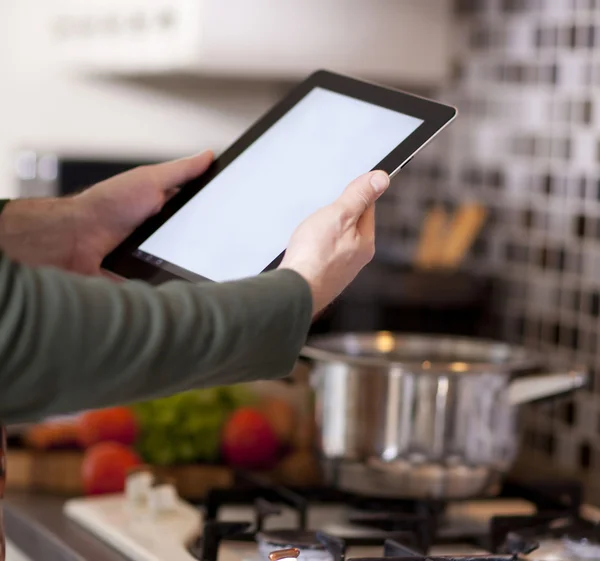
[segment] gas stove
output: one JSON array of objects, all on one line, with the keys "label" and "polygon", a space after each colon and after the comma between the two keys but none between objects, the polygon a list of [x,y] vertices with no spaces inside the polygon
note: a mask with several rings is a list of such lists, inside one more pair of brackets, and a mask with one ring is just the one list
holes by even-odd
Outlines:
[{"label": "gas stove", "polygon": [[599,559],[600,539],[600,511],[582,504],[580,484],[569,481],[542,483],[507,482],[497,497],[444,503],[437,501],[384,500],[352,495],[328,488],[292,489],[278,486],[252,476],[242,475],[234,489],[213,489],[200,506],[182,500],[165,484],[146,502],[140,502],[140,488],[129,487],[125,495],[75,499],[66,503],[65,514],[133,561],[279,561],[286,558],[297,558],[301,561],[371,561],[384,558],[396,561],[477,559],[505,561],[528,558],[534,560]]}]

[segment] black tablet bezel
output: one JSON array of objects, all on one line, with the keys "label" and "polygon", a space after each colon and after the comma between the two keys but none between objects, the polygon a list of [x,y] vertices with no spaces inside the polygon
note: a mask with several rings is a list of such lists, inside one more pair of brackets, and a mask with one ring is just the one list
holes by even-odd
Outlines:
[{"label": "black tablet bezel", "polygon": [[[453,107],[417,96],[326,71],[320,70],[295,87],[292,91],[254,124],[218,158],[202,176],[183,185],[180,191],[163,207],[162,211],[145,222],[104,259],[102,268],[122,278],[143,280],[152,284],[160,284],[166,281],[178,279],[195,280],[208,280],[173,266],[168,270],[136,257],[134,253],[144,241],[173,215],[268,129],[313,89],[318,87],[349,96],[421,119],[423,123],[373,169],[382,169],[392,176],[400,169],[457,115],[457,110]],[[270,270],[278,266],[283,256],[283,251],[265,270]]]}]

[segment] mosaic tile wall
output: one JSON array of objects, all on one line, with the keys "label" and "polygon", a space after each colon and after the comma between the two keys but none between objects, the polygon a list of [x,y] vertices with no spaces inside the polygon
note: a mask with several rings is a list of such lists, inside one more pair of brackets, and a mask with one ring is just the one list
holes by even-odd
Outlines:
[{"label": "mosaic tile wall", "polygon": [[435,95],[459,107],[460,118],[400,174],[396,188],[386,195],[388,203],[379,209],[381,257],[403,260],[412,254],[425,209],[436,199],[451,205],[472,198],[487,205],[491,217],[466,266],[495,275],[500,281],[495,301],[495,314],[505,338],[572,360],[581,360],[590,366],[593,378],[591,390],[550,405],[527,408],[525,438],[527,454],[567,472],[576,473],[588,484],[588,497],[600,503],[600,482],[592,475],[600,471],[600,285],[600,0],[464,0],[456,2],[455,69],[451,83]]}]

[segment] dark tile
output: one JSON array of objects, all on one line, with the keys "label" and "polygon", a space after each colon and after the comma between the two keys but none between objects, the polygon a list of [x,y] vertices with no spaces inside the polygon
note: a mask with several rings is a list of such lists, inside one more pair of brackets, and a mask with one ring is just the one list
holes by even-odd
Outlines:
[{"label": "dark tile", "polygon": [[563,420],[567,425],[572,426],[576,423],[576,406],[574,402],[570,401],[564,405],[563,410]]},{"label": "dark tile", "polygon": [[577,194],[580,198],[585,199],[586,197],[586,187],[587,181],[585,176],[581,176],[577,181]]},{"label": "dark tile", "polygon": [[550,138],[539,136],[541,137],[535,137],[532,139],[533,143],[533,148],[532,155],[544,158],[545,157],[549,157],[551,154],[551,140]]},{"label": "dark tile", "polygon": [[454,5],[454,12],[459,15],[468,15],[477,13],[481,7],[481,0],[455,0]]},{"label": "dark tile", "polygon": [[526,7],[526,3],[525,0],[501,0],[500,6],[502,11],[508,13],[514,13],[524,11]]},{"label": "dark tile", "polygon": [[531,137],[517,136],[512,141],[512,147],[514,154],[520,157],[527,156],[534,156],[535,154],[536,146],[535,139]]},{"label": "dark tile", "polygon": [[560,342],[560,325],[557,323],[553,323],[550,330],[551,334],[551,342],[557,346]]},{"label": "dark tile", "polygon": [[480,170],[474,167],[468,167],[463,170],[463,180],[467,185],[476,186],[482,184],[482,174]]},{"label": "dark tile", "polygon": [[575,290],[573,293],[572,309],[574,312],[578,312],[581,308],[582,300],[582,295],[580,290]]},{"label": "dark tile", "polygon": [[450,79],[452,83],[456,83],[463,79],[465,75],[465,70],[464,63],[459,60],[453,60],[451,64]]},{"label": "dark tile", "polygon": [[568,44],[573,48],[575,48],[577,44],[577,29],[575,25],[573,25],[569,27],[568,33],[569,37]]},{"label": "dark tile", "polygon": [[549,456],[553,456],[555,449],[555,437],[551,434],[547,434],[542,437],[541,444],[541,449]]},{"label": "dark tile", "polygon": [[541,27],[537,27],[535,30],[534,41],[535,46],[539,48],[545,46],[545,29]]},{"label": "dark tile", "polygon": [[574,350],[578,350],[580,347],[580,336],[578,328],[571,328],[567,330],[568,346]]},{"label": "dark tile", "polygon": [[596,43],[595,38],[595,28],[593,25],[589,25],[585,31],[585,45],[589,48],[594,48]]},{"label": "dark tile", "polygon": [[503,188],[505,182],[504,179],[504,174],[500,169],[495,169],[490,172],[489,177],[489,181],[491,186],[497,189]]},{"label": "dark tile", "polygon": [[593,119],[593,104],[591,100],[587,100],[583,102],[582,109],[582,120],[584,124],[591,124]]},{"label": "dark tile", "polygon": [[589,470],[592,466],[592,451],[590,446],[587,442],[580,445],[579,452],[579,467],[584,470]]},{"label": "dark tile", "polygon": [[471,34],[469,40],[469,45],[475,50],[486,48],[489,46],[489,42],[490,36],[486,29],[474,29]]},{"label": "dark tile", "polygon": [[522,340],[525,335],[526,321],[524,317],[520,316],[516,318],[515,325],[515,334],[518,339],[516,340]]},{"label": "dark tile", "polygon": [[547,174],[542,177],[542,189],[544,193],[548,195],[552,194],[554,181],[553,180],[552,176],[549,174]]},{"label": "dark tile", "polygon": [[[598,372],[595,368],[590,368],[588,371],[588,375],[589,377],[588,382],[586,387],[590,392],[594,392],[598,390],[597,385]],[[594,351],[597,350],[595,349],[596,345],[594,345]]]},{"label": "dark tile", "polygon": [[593,317],[600,317],[600,292],[595,291],[590,294],[590,312]]},{"label": "dark tile", "polygon": [[548,248],[543,246],[540,250],[539,255],[539,265],[542,269],[546,269],[549,267],[550,259],[550,252]]},{"label": "dark tile", "polygon": [[548,29],[547,36],[547,42],[548,46],[553,47],[557,47],[559,44],[559,39],[560,35],[559,28],[557,27],[553,27]]},{"label": "dark tile", "polygon": [[555,266],[558,270],[563,271],[565,270],[566,264],[566,252],[564,248],[559,248],[555,253]]},{"label": "dark tile", "polygon": [[504,82],[505,80],[505,65],[501,63],[499,63],[495,68],[495,72],[493,72],[497,81],[500,82]]},{"label": "dark tile", "polygon": [[437,181],[442,180],[445,176],[445,170],[444,170],[442,165],[438,164],[432,164],[430,167],[429,172],[429,176],[433,181]]},{"label": "dark tile", "polygon": [[574,220],[574,235],[582,239],[585,235],[586,231],[586,216],[582,215],[577,215]]},{"label": "dark tile", "polygon": [[513,74],[513,80],[518,83],[523,83],[527,74],[526,69],[523,65],[519,64],[515,64],[517,65],[514,65]]},{"label": "dark tile", "polygon": [[535,216],[534,212],[530,209],[526,209],[528,210],[523,211],[522,220],[523,225],[526,230],[528,230],[532,229],[534,224]]},{"label": "dark tile", "polygon": [[527,447],[531,448],[535,447],[536,439],[537,441],[536,436],[537,436],[535,431],[531,429],[526,429],[524,433],[524,443]]},{"label": "dark tile", "polygon": [[511,262],[516,262],[517,260],[517,252],[516,247],[513,243],[509,242],[510,243],[507,243],[504,249],[505,257],[506,261]]},{"label": "dark tile", "polygon": [[472,249],[472,255],[476,257],[481,258],[486,257],[488,248],[488,243],[486,239],[481,237],[474,242]]},{"label": "dark tile", "polygon": [[567,160],[571,159],[572,155],[572,142],[571,138],[564,138],[561,143],[561,157]]}]

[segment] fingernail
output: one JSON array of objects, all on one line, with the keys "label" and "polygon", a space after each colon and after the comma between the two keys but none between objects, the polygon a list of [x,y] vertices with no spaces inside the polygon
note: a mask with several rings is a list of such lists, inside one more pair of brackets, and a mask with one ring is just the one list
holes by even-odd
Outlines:
[{"label": "fingernail", "polygon": [[378,193],[382,193],[386,190],[389,185],[390,180],[388,174],[382,171],[376,171],[371,175],[370,183],[374,190]]},{"label": "fingernail", "polygon": [[206,150],[201,152],[182,158],[185,160],[191,160],[199,158],[204,156],[204,157],[210,154],[212,156],[214,155],[213,154],[211,150]]}]

